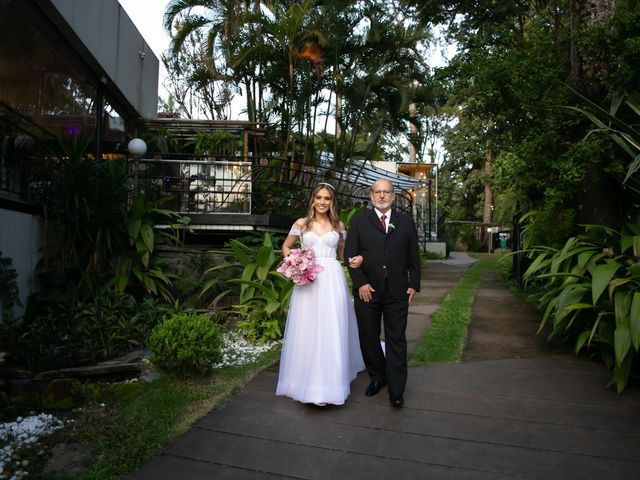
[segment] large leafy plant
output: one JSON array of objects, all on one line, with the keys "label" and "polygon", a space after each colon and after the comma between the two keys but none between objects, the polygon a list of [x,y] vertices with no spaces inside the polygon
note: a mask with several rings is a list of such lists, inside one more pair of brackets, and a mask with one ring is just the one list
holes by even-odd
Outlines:
[{"label": "large leafy plant", "polygon": [[122,213],[123,223],[126,227],[126,235],[118,250],[114,252],[112,264],[113,276],[109,283],[119,292],[141,290],[149,294],[159,295],[166,299],[170,299],[171,274],[165,273],[167,269],[167,262],[154,256],[154,251],[157,244],[162,243],[180,243],[179,237],[175,234],[175,230],[161,230],[154,227],[154,223],[161,219],[170,224],[174,229],[179,227],[179,223],[171,223],[180,217],[173,212],[148,205],[142,196],[138,196],[132,202]]},{"label": "large leafy plant", "polygon": [[562,248],[536,247],[527,251],[533,261],[523,276],[527,287],[535,286],[540,289],[539,305],[545,310],[540,327],[541,331],[548,323],[551,327],[549,337],[572,343],[576,352],[585,349],[598,355],[606,366],[613,371],[612,381],[618,392],[623,391],[632,372],[632,367],[640,349],[640,225],[629,225],[621,232],[603,226],[587,225],[583,234],[570,238]]},{"label": "large leafy plant", "polygon": [[238,302],[232,309],[241,317],[240,327],[244,329],[249,338],[258,341],[267,341],[281,338],[282,332],[293,287],[292,283],[275,271],[282,256],[277,255],[271,234],[265,233],[258,248],[254,248],[236,239],[232,240],[229,244],[229,250],[235,261],[214,267],[213,270],[236,268],[240,271],[240,275],[225,282],[230,287],[220,294],[219,298],[233,293],[237,294]]},{"label": "large leafy plant", "polygon": [[[626,165],[627,170],[623,182],[626,186],[636,192],[640,194],[640,180],[637,175],[640,168],[640,132],[637,122],[640,117],[640,96],[636,93],[630,94],[614,93],[612,99],[609,111],[581,96],[587,108],[567,107],[586,115],[597,128],[590,133],[598,132],[607,134],[628,156],[630,160]],[[621,109],[625,105],[628,110],[633,118],[627,119]]]},{"label": "large leafy plant", "polygon": [[46,308],[40,309],[26,320],[20,319],[7,325],[0,323],[0,337],[10,340],[6,345],[10,363],[36,370],[70,367],[98,362],[109,359],[135,348],[142,348],[150,331],[169,308],[150,299],[139,302],[131,294],[115,292],[112,288],[100,288],[91,298],[87,297],[64,302],[49,302]]}]

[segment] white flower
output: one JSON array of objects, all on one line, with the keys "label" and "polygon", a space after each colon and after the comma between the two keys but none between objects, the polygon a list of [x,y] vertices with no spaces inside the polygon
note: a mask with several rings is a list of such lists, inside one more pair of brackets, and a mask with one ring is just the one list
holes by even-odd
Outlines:
[{"label": "white flower", "polygon": [[221,349],[222,357],[221,361],[213,365],[214,368],[220,368],[238,366],[254,362],[258,356],[270,350],[281,342],[275,341],[262,344],[256,344],[249,342],[239,331],[231,331],[223,334],[223,344]]},{"label": "white flower", "polygon": [[393,223],[389,223],[388,226],[388,233],[394,230],[395,229],[395,225]]}]

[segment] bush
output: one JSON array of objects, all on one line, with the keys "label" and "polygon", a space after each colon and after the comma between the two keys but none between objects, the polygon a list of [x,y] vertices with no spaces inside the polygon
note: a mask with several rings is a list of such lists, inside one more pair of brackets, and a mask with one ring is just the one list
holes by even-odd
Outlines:
[{"label": "bush", "polygon": [[560,206],[550,206],[548,205],[541,209],[529,212],[525,218],[530,222],[524,226],[524,236],[528,245],[547,245],[556,248],[561,248],[567,240],[575,231],[575,214],[574,210],[564,208]]},{"label": "bush", "polygon": [[435,252],[431,251],[423,251],[420,253],[421,267],[424,267],[425,261],[428,260],[440,260],[442,259],[441,255]]},{"label": "bush", "polygon": [[213,365],[221,360],[222,337],[218,327],[207,315],[188,313],[181,313],[170,317],[156,326],[149,337],[149,346],[152,352],[151,360],[158,366],[164,370],[181,374],[197,373],[202,374],[208,373],[213,369]]},{"label": "bush", "polygon": [[141,348],[153,327],[165,314],[167,307],[152,300],[145,299],[139,303],[132,295],[116,292],[111,289],[101,289],[95,293],[95,297],[60,301],[31,299],[30,304],[31,314],[0,325],[0,340],[9,340],[6,348],[9,355],[9,363],[39,371],[57,368],[72,367],[89,364],[113,358],[134,348]]},{"label": "bush", "polygon": [[585,233],[569,239],[562,248],[540,246],[531,248],[528,252],[533,261],[524,274],[524,280],[529,287],[536,287],[541,294],[538,301],[544,313],[540,329],[548,322],[552,324],[549,337],[573,344],[576,353],[584,349],[599,356],[607,368],[613,371],[612,382],[620,393],[625,388],[640,355],[640,225],[629,224],[621,233],[600,225],[587,225]]}]

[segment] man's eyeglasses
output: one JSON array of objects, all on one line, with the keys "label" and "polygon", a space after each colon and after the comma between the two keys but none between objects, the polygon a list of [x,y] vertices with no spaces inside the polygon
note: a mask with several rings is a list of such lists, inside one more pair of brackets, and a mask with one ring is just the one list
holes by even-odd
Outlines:
[{"label": "man's eyeglasses", "polygon": [[374,195],[390,195],[394,193],[393,191],[385,190],[373,190],[372,193]]}]

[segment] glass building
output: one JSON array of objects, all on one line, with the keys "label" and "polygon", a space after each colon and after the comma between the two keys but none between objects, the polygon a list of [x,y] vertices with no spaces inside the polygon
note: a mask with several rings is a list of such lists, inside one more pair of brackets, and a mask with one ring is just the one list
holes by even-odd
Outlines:
[{"label": "glass building", "polygon": [[18,273],[18,285],[23,303],[31,288],[29,282],[42,246],[42,215],[30,200],[30,192],[40,183],[47,181],[46,158],[57,154],[56,148],[64,138],[82,138],[88,155],[97,158],[123,158],[128,141],[135,136],[144,119],[156,117],[159,62],[117,0],[0,0],[0,258],[9,258]]}]

